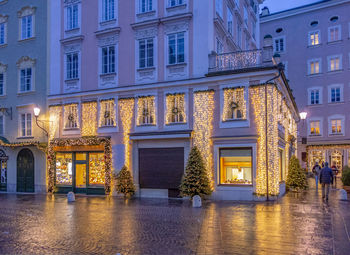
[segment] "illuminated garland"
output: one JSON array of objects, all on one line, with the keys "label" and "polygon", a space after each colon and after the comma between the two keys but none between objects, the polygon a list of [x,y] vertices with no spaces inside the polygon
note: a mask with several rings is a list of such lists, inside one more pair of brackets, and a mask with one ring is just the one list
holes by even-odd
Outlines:
[{"label": "illuminated garland", "polygon": [[[78,104],[68,104],[64,105],[64,128],[79,128],[78,108]],[[72,126],[68,124],[72,122],[75,124],[75,127],[72,127]]]},{"label": "illuminated garland", "polygon": [[[99,127],[108,126],[116,126],[116,120],[115,107],[115,103],[114,99],[111,99],[107,100],[101,100],[100,105],[100,115],[99,113],[100,118],[99,123]],[[110,125],[106,125],[106,123],[104,123],[106,119],[110,119],[111,122]]]},{"label": "illuminated garland", "polygon": [[[183,122],[181,123],[186,123],[186,119],[187,117],[185,111],[185,94],[183,93],[179,93],[177,94],[167,94],[166,97],[166,124],[176,123]],[[176,119],[174,123],[173,119],[173,116],[175,115],[175,120],[177,117],[177,122]],[[182,116],[183,120],[181,122],[180,120],[180,116]]]},{"label": "illuminated garland", "polygon": [[53,139],[59,127],[60,118],[62,113],[62,106],[53,106],[49,107],[49,141]]},{"label": "illuminated garland", "polygon": [[128,99],[120,99],[119,102],[119,108],[123,131],[123,141],[125,148],[125,154],[124,163],[127,168],[130,169],[130,150],[131,152],[130,138],[129,134],[131,129],[134,110],[135,101],[132,97]]},{"label": "illuminated garland", "polygon": [[[242,115],[240,119],[246,119],[246,101],[244,97],[244,88],[227,88],[225,89],[224,90],[224,106],[222,119],[225,121],[233,118],[229,116],[232,116],[231,112],[235,109],[240,110]],[[235,119],[237,119],[237,116],[235,116]]]},{"label": "illuminated garland", "polygon": [[[154,125],[156,122],[155,105],[155,97],[153,96],[140,96],[139,98],[138,96],[137,109],[137,124],[138,126],[147,124],[152,125]],[[150,118],[150,122],[148,123],[144,123],[144,118]]]},{"label": "illuminated garland", "polygon": [[213,178],[214,174],[213,162],[212,147],[212,141],[213,125],[214,103],[214,91],[210,90],[211,91],[196,91],[194,94],[194,109],[193,140],[193,144],[198,147],[203,157],[204,161],[211,184],[212,189],[214,180]]},{"label": "illuminated garland", "polygon": [[97,133],[97,102],[86,102],[82,103],[82,131],[81,129],[82,136],[95,136]]},{"label": "illuminated garland", "polygon": [[111,188],[111,181],[112,159],[112,150],[110,137],[80,137],[82,138],[62,139],[55,139],[51,140],[49,145],[47,158],[48,164],[48,192],[53,192],[54,185],[55,181],[54,179],[55,175],[56,163],[56,157],[54,147],[78,146],[89,146],[100,145],[104,146],[105,168],[105,193],[109,195]]}]

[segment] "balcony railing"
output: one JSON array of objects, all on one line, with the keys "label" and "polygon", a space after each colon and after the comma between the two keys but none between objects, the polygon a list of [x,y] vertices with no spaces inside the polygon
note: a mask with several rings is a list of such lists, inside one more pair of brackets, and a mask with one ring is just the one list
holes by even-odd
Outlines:
[{"label": "balcony railing", "polygon": [[209,73],[225,71],[233,70],[237,70],[251,68],[260,67],[264,66],[268,64],[263,61],[263,50],[250,50],[248,51],[243,51],[235,52],[220,54],[213,54],[209,56]]}]

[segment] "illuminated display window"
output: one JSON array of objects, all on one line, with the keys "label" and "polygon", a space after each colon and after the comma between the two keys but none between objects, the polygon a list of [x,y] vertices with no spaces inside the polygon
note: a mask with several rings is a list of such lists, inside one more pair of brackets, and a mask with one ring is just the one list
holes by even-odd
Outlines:
[{"label": "illuminated display window", "polygon": [[105,183],[105,166],[104,153],[90,153],[89,156],[89,185],[103,186]]},{"label": "illuminated display window", "polygon": [[72,185],[72,172],[73,167],[72,162],[72,153],[57,153],[56,156],[56,185]]},{"label": "illuminated display window", "polygon": [[252,148],[231,148],[229,149],[220,149],[220,184],[225,185],[252,185]]}]

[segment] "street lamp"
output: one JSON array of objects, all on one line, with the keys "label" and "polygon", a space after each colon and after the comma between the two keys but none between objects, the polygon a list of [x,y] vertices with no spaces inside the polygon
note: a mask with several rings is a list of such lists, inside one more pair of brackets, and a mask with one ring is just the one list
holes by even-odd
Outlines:
[{"label": "street lamp", "polygon": [[34,107],[34,109],[33,109],[36,122],[36,125],[46,133],[47,137],[49,136],[48,131],[46,129],[39,125],[39,122],[44,122],[39,120],[38,119],[38,118],[40,114],[41,109],[38,107]]},{"label": "street lamp", "polygon": [[305,120],[307,116],[307,112],[300,112],[299,116],[300,114],[300,119],[304,121]]}]

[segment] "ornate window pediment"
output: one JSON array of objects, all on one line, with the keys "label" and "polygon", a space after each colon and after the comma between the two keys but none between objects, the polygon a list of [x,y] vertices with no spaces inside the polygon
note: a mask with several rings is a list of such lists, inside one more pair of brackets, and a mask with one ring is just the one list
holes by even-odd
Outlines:
[{"label": "ornate window pediment", "polygon": [[224,91],[224,106],[223,117],[223,121],[234,120],[245,120],[246,118],[246,101],[244,97],[244,88],[225,88]]},{"label": "ornate window pediment", "polygon": [[3,73],[7,71],[7,69],[8,65],[0,63],[0,73]]},{"label": "ornate window pediment", "polygon": [[36,62],[36,60],[31,58],[27,56],[24,56],[22,57],[18,60],[16,64],[18,68],[22,69],[23,68],[27,68],[34,67]]},{"label": "ornate window pediment", "polygon": [[147,125],[155,125],[156,123],[155,104],[155,97],[153,96],[147,96],[143,97],[139,97],[138,99],[137,118],[137,124],[138,126]]},{"label": "ornate window pediment", "polygon": [[27,6],[23,7],[20,11],[17,12],[18,16],[18,18],[25,17],[25,16],[34,15],[36,11],[36,7]]},{"label": "ornate window pediment", "polygon": [[[0,13],[0,25],[2,23],[6,23],[8,20],[8,15],[1,15]],[[0,3],[1,5],[1,1]]]}]

